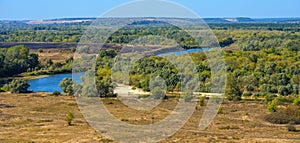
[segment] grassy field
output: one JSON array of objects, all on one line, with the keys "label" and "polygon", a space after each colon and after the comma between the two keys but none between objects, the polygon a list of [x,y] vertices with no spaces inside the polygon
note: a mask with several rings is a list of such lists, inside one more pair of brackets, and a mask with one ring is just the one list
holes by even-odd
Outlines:
[{"label": "grassy field", "polygon": [[43,63],[46,59],[50,59],[54,62],[63,62],[67,59],[71,57],[73,57],[73,53],[70,48],[58,49],[52,48],[54,49],[43,49],[43,52],[39,52],[39,49],[30,49],[30,52],[38,54],[39,58],[39,61]]},{"label": "grassy field", "polygon": [[[112,142],[91,128],[81,114],[78,108],[74,97],[60,96],[56,97],[46,93],[16,94],[4,93],[0,93],[0,142]],[[288,132],[285,125],[276,125],[263,121],[264,116],[268,113],[265,105],[257,101],[233,102],[226,101],[222,103],[223,110],[216,117],[211,125],[206,130],[202,131],[198,130],[198,124],[205,106],[203,107],[198,106],[193,115],[183,128],[172,136],[161,142],[215,142],[266,142],[264,143],[276,142],[280,143],[285,142],[289,142],[293,143],[300,142],[300,136],[299,132]],[[176,104],[176,98],[170,98],[151,111],[134,111],[128,108],[119,101],[115,99],[103,99],[104,103],[111,113],[121,120],[133,124],[150,124],[154,122],[158,122],[169,114]],[[65,120],[65,116],[69,111],[75,113],[75,118],[72,126],[68,126]],[[299,124],[296,128],[300,130]]]}]

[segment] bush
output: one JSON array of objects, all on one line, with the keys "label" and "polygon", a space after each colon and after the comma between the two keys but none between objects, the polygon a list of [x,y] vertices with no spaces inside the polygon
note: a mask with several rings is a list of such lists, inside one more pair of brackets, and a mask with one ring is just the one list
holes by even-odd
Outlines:
[{"label": "bush", "polygon": [[220,130],[226,130],[237,129],[241,129],[237,126],[228,126],[230,125],[227,126],[219,127]]},{"label": "bush", "polygon": [[278,101],[282,102],[293,103],[294,99],[295,98],[287,97],[286,97],[281,96],[277,97]]},{"label": "bush", "polygon": [[260,97],[262,95],[259,93],[254,93],[253,96],[256,97]]},{"label": "bush", "polygon": [[293,105],[298,106],[300,105],[300,96],[296,97],[295,97],[293,101]]},{"label": "bush", "polygon": [[43,49],[41,48],[39,48],[38,51],[39,53],[43,53]]},{"label": "bush", "polygon": [[247,91],[254,91],[254,87],[251,85],[246,85],[245,88]]},{"label": "bush", "polygon": [[59,85],[63,91],[63,92],[68,94],[69,95],[73,95],[74,94],[73,85],[73,80],[70,78],[64,78],[60,83]]},{"label": "bush", "polygon": [[300,107],[290,106],[285,109],[282,109],[276,112],[274,112],[265,116],[265,120],[274,124],[287,124],[291,123],[296,124],[300,124]]},{"label": "bush", "polygon": [[183,94],[183,98],[185,102],[189,102],[194,98],[193,93],[192,91],[185,91]]},{"label": "bush", "polygon": [[71,112],[69,112],[67,113],[65,118],[69,126],[71,125],[73,120],[75,117],[73,113]]},{"label": "bush", "polygon": [[292,132],[296,132],[297,131],[295,127],[291,125],[288,125],[287,128],[288,131]]},{"label": "bush", "polygon": [[206,104],[204,102],[206,97],[204,96],[200,97],[199,98],[199,104],[200,106],[204,106]]},{"label": "bush", "polygon": [[58,91],[54,91],[52,94],[56,96],[58,96],[62,94]]},{"label": "bush", "polygon": [[218,108],[218,110],[217,114],[222,114],[223,113],[223,109],[224,109],[222,106]]},{"label": "bush", "polygon": [[268,104],[267,108],[269,112],[276,112],[278,108],[277,105],[278,107],[278,100],[275,99],[270,102]]},{"label": "bush", "polygon": [[268,115],[265,116],[265,120],[274,124],[288,124],[291,120],[291,119],[288,115],[280,113],[281,112],[276,112],[272,113]]},{"label": "bush", "polygon": [[152,95],[154,99],[164,99],[165,98],[165,94],[163,90],[159,87],[155,87],[151,92]]},{"label": "bush", "polygon": [[30,85],[29,85],[27,81],[23,80],[14,80],[8,84],[7,84],[2,88],[6,91],[8,91],[14,93],[26,93],[28,92],[27,88],[28,89]]},{"label": "bush", "polygon": [[267,94],[266,96],[265,94],[265,98],[264,102],[267,103],[268,103],[275,99],[276,95],[272,94]]},{"label": "bush", "polygon": [[245,92],[244,91],[243,96],[251,96],[253,94],[250,92]]}]

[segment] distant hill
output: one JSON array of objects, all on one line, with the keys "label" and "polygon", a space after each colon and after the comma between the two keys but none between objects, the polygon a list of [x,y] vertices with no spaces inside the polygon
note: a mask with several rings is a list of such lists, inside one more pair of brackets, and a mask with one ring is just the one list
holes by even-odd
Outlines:
[{"label": "distant hill", "polygon": [[[198,22],[203,22],[203,20],[207,23],[300,23],[300,18],[258,18],[238,17],[234,18],[236,17],[230,18],[207,18],[201,19],[181,18],[167,18],[170,19],[186,20],[188,21],[197,23]],[[78,23],[87,23],[91,22],[97,18],[59,18],[59,19],[39,20],[22,20],[18,21],[14,20],[15,21],[4,20],[0,21],[0,24],[19,23],[27,24],[31,25],[38,24],[59,24]],[[111,20],[120,19],[122,18],[102,18],[105,20]],[[138,20],[140,19],[141,20],[144,18],[134,18]],[[154,20],[157,18],[149,18]],[[158,24],[162,24],[160,23],[155,23]],[[148,23],[143,23],[146,24]]]}]

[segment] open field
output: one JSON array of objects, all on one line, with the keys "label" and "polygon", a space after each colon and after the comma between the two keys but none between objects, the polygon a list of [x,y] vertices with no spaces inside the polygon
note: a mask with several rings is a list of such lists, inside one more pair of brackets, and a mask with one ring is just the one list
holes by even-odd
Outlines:
[{"label": "open field", "polygon": [[43,52],[39,52],[38,49],[30,49],[30,52],[38,54],[39,58],[39,61],[43,63],[46,59],[50,59],[54,62],[63,62],[67,59],[71,57],[73,57],[73,51],[72,53],[71,49],[67,48],[57,49],[59,48],[53,48],[49,49],[43,49]]},{"label": "open field", "polygon": [[[79,111],[74,97],[60,96],[56,97],[46,93],[18,94],[0,93],[0,142],[109,142],[110,140],[99,134],[90,127],[84,119]],[[300,142],[300,136],[299,132],[288,132],[285,125],[274,125],[266,122],[262,119],[268,113],[266,109],[266,105],[262,104],[257,101],[233,102],[225,101],[222,105],[223,109],[222,113],[218,114],[209,128],[203,131],[198,130],[198,124],[205,106],[203,107],[198,106],[193,115],[183,128],[174,135],[161,142],[251,142],[276,142],[280,143],[285,142],[289,142],[293,143]],[[170,98],[151,111],[137,111],[128,108],[116,99],[104,99],[103,102],[114,115],[121,120],[133,124],[149,124],[157,122],[167,116],[176,104],[176,98]],[[65,120],[65,114],[70,111],[76,115],[72,126],[68,126]],[[299,130],[299,125],[295,127]]]}]

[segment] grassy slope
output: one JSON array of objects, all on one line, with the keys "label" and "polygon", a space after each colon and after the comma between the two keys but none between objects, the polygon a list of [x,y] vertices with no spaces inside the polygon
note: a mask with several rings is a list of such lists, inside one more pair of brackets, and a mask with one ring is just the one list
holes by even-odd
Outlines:
[{"label": "grassy slope", "polygon": [[[28,142],[32,141],[37,142],[107,142],[108,140],[93,130],[86,122],[78,110],[75,98],[63,96],[56,97],[48,95],[47,93],[23,94],[19,95],[6,93],[0,93],[0,142]],[[288,132],[285,126],[269,124],[263,120],[264,115],[267,114],[266,105],[255,102],[226,102],[221,105],[224,106],[223,113],[217,115],[212,124],[209,128],[203,131],[198,130],[197,126],[201,117],[204,107],[199,107],[186,125],[173,136],[161,142],[251,142],[299,142],[300,134],[297,132]],[[117,100],[105,99],[104,102],[108,109],[117,117],[123,121],[134,124],[150,124],[159,121],[169,114],[168,111],[173,109],[176,104],[176,99],[169,99],[168,102],[164,102],[152,111],[143,112],[133,112]],[[73,126],[67,126],[64,119],[65,115],[69,110],[76,115]],[[300,126],[297,126],[298,131]]]}]

